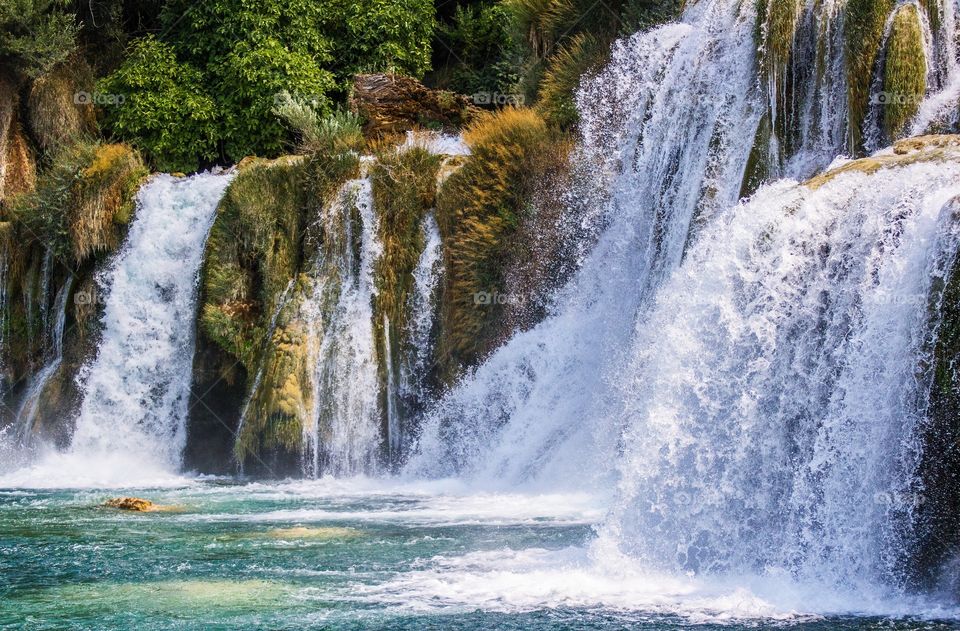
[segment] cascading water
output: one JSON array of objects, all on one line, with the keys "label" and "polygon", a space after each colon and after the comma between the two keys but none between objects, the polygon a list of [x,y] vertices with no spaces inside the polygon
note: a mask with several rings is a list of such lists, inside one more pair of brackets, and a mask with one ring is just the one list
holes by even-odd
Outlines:
[{"label": "cascading water", "polygon": [[621,385],[626,423],[620,460],[618,498],[602,532],[598,549],[638,557],[648,567],[671,571],[753,573],[784,571],[797,577],[856,590],[872,585],[897,585],[912,511],[920,500],[914,478],[920,448],[918,434],[930,378],[919,370],[929,358],[931,288],[950,271],[960,236],[960,166],[954,161],[896,167],[871,175],[852,170],[816,188],[782,182],[769,186],[706,229],[638,327],[629,368]]},{"label": "cascading water", "polygon": [[201,174],[184,179],[159,174],[142,188],[137,195],[137,211],[125,244],[108,269],[98,276],[105,302],[102,323],[102,336],[97,356],[82,374],[83,399],[70,451],[86,459],[120,457],[139,467],[152,465],[167,472],[178,467],[186,435],[185,429],[194,345],[194,327],[198,276],[206,238],[216,213],[216,209],[232,175]]},{"label": "cascading water", "polygon": [[25,445],[31,442],[39,408],[41,398],[48,384],[60,368],[63,360],[64,331],[67,311],[67,303],[73,286],[74,276],[70,274],[58,293],[54,303],[54,310],[55,318],[54,325],[49,332],[50,348],[45,365],[31,379],[27,387],[26,392],[17,411],[14,424],[17,429],[19,444]]},{"label": "cascading water", "polygon": [[[516,481],[540,474],[552,482],[590,483],[590,472],[600,470],[613,444],[595,445],[588,428],[605,425],[609,416],[609,381],[617,372],[638,311],[661,280],[682,258],[689,236],[707,217],[736,202],[751,146],[743,140],[754,138],[764,105],[756,77],[753,33],[756,17],[754,3],[708,0],[691,5],[680,24],[671,24],[616,43],[608,68],[585,83],[579,94],[584,161],[609,193],[603,219],[607,226],[576,277],[558,298],[558,312],[540,325],[513,338],[441,400],[424,423],[418,454],[408,463],[407,472],[434,474],[472,471],[475,477]],[[545,473],[548,462],[557,468]]]},{"label": "cascading water", "polygon": [[431,212],[424,217],[422,227],[425,244],[413,273],[414,289],[409,299],[408,309],[410,314],[407,326],[407,346],[409,350],[405,353],[400,368],[399,393],[411,406],[422,405],[427,399],[428,393],[424,392],[423,382],[429,367],[428,363],[433,347],[432,332],[436,318],[437,303],[436,294],[443,271],[442,256],[442,239],[434,216]]},{"label": "cascading water", "polygon": [[326,207],[320,220],[324,235],[312,277],[313,291],[303,308],[308,323],[312,364],[313,424],[305,426],[305,461],[308,474],[316,476],[326,473],[337,475],[369,473],[375,465],[381,442],[380,380],[378,374],[378,360],[374,339],[372,300],[376,290],[373,279],[373,267],[383,248],[379,241],[370,180],[364,177],[346,183],[333,203]]},{"label": "cascading water", "polygon": [[958,59],[957,6],[956,1],[944,0],[933,5],[940,26],[939,30],[932,30],[924,11],[920,13],[925,33],[925,47],[927,74],[927,97],[921,102],[917,115],[911,125],[910,132],[912,136],[930,132],[931,128],[948,129],[957,126],[960,113],[956,105],[960,97],[960,59]]}]

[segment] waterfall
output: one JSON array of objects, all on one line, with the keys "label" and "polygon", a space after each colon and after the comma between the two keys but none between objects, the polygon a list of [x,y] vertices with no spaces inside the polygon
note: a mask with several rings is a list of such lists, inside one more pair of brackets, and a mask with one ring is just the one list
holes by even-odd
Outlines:
[{"label": "waterfall", "polygon": [[945,0],[935,3],[934,7],[938,12],[939,32],[932,32],[925,12],[921,11],[925,34],[925,48],[928,77],[927,78],[928,94],[921,103],[917,115],[912,123],[910,130],[911,136],[931,132],[931,126],[945,129],[957,126],[960,113],[956,105],[960,99],[960,60],[958,60],[956,10],[956,0]]},{"label": "waterfall", "polygon": [[442,256],[442,240],[434,214],[430,213],[423,218],[422,227],[425,244],[413,273],[414,290],[410,297],[408,308],[409,316],[407,326],[407,350],[404,354],[400,369],[400,379],[399,390],[402,397],[408,401],[408,407],[415,407],[421,405],[427,400],[428,394],[424,390],[423,382],[429,369],[428,363],[433,349],[432,333],[437,314],[437,298],[436,294],[443,271]]},{"label": "waterfall", "polygon": [[556,483],[589,484],[592,472],[606,470],[612,445],[597,443],[590,428],[609,426],[611,400],[609,386],[623,359],[624,340],[629,339],[637,313],[649,295],[682,258],[690,235],[713,214],[736,202],[749,152],[764,106],[757,80],[753,34],[756,22],[755,3],[730,0],[706,0],[690,5],[682,20],[616,43],[608,67],[584,83],[578,96],[583,140],[582,163],[607,192],[608,202],[601,211],[605,229],[572,282],[558,296],[556,313],[535,328],[517,335],[440,400],[424,421],[418,452],[407,465],[407,472],[440,476],[461,472],[483,480],[512,482],[538,476]]},{"label": "waterfall", "polygon": [[80,374],[83,399],[70,451],[91,458],[116,456],[141,466],[148,463],[165,470],[177,468],[186,436],[185,428],[194,348],[194,330],[198,277],[206,238],[215,216],[216,208],[232,176],[205,173],[186,178],[158,175],[141,188],[137,196],[137,211],[124,246],[108,268],[97,276],[104,298],[101,340],[96,358]]},{"label": "waterfall", "polygon": [[397,395],[396,382],[394,374],[394,357],[391,344],[390,331],[390,322],[388,317],[385,313],[383,320],[384,334],[384,360],[386,375],[385,393],[387,425],[387,439],[388,455],[391,460],[398,456],[401,445],[401,434],[400,421],[397,410],[396,399]]},{"label": "waterfall", "polygon": [[50,348],[46,362],[39,372],[33,375],[27,387],[26,392],[17,410],[14,425],[17,429],[19,444],[27,445],[31,442],[41,398],[49,382],[60,368],[63,358],[64,330],[67,311],[67,304],[75,279],[73,275],[69,275],[56,297],[54,304],[55,322],[49,333]]},{"label": "waterfall", "polygon": [[380,383],[377,352],[374,341],[373,298],[376,290],[373,279],[373,267],[383,248],[379,241],[370,180],[365,177],[347,182],[333,202],[323,209],[323,216],[319,218],[324,237],[311,277],[314,289],[303,308],[308,323],[312,364],[313,424],[305,427],[305,459],[307,472],[315,477],[324,473],[339,475],[367,473],[374,467],[381,444]]},{"label": "waterfall", "polygon": [[920,448],[919,429],[930,381],[920,369],[928,358],[933,279],[944,279],[955,256],[960,232],[960,165],[954,160],[895,167],[870,175],[852,170],[816,187],[777,182],[725,215],[704,232],[637,328],[627,369],[619,385],[625,429],[622,436],[618,496],[597,545],[607,553],[639,557],[649,567],[681,572],[761,572],[781,568],[798,577],[854,588],[871,584],[896,584],[911,512],[922,500],[914,480]]}]

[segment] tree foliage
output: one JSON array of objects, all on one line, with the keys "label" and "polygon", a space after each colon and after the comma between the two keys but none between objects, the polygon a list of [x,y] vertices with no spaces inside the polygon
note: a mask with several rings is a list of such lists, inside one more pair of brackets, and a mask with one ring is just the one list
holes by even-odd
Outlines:
[{"label": "tree foliage", "polygon": [[191,65],[179,62],[171,46],[151,37],[133,41],[123,66],[98,84],[98,93],[108,97],[113,104],[106,107],[106,122],[116,135],[129,140],[147,151],[157,168],[172,171],[189,171],[195,169],[199,160],[210,160],[217,156],[219,109],[211,96],[206,93],[203,74]]},{"label": "tree foliage", "polygon": [[69,4],[66,0],[3,0],[0,4],[0,66],[5,64],[30,77],[39,76],[69,56],[76,49],[76,38],[80,27],[73,14],[66,10]]}]

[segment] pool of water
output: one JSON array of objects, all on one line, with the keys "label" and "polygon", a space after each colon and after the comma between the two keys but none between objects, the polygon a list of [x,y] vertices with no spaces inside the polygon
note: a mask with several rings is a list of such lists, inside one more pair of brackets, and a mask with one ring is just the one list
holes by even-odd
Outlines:
[{"label": "pool of water", "polygon": [[[657,575],[602,556],[594,544],[594,526],[603,518],[605,501],[589,494],[491,493],[471,491],[456,482],[407,483],[358,479],[264,484],[220,479],[165,481],[166,487],[113,490],[0,489],[0,628],[263,629],[343,628],[457,629],[610,629],[753,628],[773,626],[808,629],[960,629],[954,610],[930,604],[842,593],[796,585],[777,575],[704,580],[698,577]],[[131,513],[100,506],[106,499],[131,494],[155,501],[162,511]]]}]

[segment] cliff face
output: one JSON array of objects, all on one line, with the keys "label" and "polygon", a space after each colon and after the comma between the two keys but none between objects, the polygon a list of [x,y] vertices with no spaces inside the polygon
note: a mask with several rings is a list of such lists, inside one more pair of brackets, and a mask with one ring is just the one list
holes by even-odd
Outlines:
[{"label": "cliff face", "polygon": [[[960,544],[960,477],[960,259],[954,261],[942,285],[942,298],[933,304],[935,340],[933,350],[932,378],[927,419],[923,437],[923,458],[921,463],[918,493],[923,499],[917,514],[918,530],[914,553],[915,580],[926,587],[938,587],[955,593],[958,588],[955,566],[960,559],[957,551]],[[954,212],[955,220],[960,222],[960,210]]]}]

